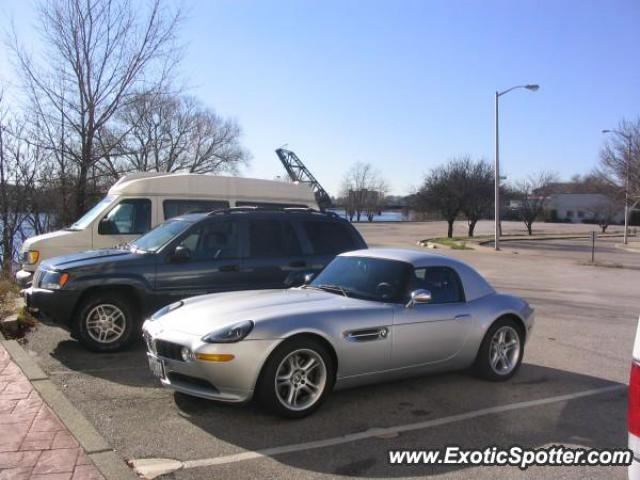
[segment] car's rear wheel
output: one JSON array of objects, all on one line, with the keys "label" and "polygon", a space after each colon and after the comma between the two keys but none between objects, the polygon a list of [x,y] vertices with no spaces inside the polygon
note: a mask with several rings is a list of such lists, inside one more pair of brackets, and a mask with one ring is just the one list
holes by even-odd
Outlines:
[{"label": "car's rear wheel", "polygon": [[261,403],[279,415],[291,418],[301,418],[310,414],[319,408],[333,386],[334,380],[334,366],[330,354],[321,342],[308,338],[295,338],[285,342],[272,353],[265,364],[257,386],[257,395]]},{"label": "car's rear wheel", "polygon": [[75,321],[73,332],[84,346],[94,351],[101,352],[112,352],[122,349],[134,339],[134,328],[137,323],[136,309],[132,305],[130,301],[125,295],[114,293],[96,293],[84,299],[78,310]]},{"label": "car's rear wheel", "polygon": [[494,381],[505,381],[512,377],[520,367],[524,351],[524,337],[521,327],[514,320],[507,318],[496,320],[486,333],[478,353],[474,367],[477,373],[483,378]]}]

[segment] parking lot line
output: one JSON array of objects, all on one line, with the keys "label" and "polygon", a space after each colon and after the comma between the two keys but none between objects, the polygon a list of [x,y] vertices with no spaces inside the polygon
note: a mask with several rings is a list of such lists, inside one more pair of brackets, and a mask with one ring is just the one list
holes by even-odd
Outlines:
[{"label": "parking lot line", "polygon": [[541,399],[520,402],[481,409],[431,420],[383,428],[373,428],[365,431],[327,439],[293,444],[253,451],[202,459],[182,461],[167,459],[148,459],[132,460],[134,470],[148,478],[153,478],[161,473],[167,473],[177,470],[228,464],[289,453],[333,446],[371,438],[392,438],[400,433],[430,428],[480,417],[495,414],[555,403],[565,402],[572,400],[626,389],[628,385],[620,384]]}]

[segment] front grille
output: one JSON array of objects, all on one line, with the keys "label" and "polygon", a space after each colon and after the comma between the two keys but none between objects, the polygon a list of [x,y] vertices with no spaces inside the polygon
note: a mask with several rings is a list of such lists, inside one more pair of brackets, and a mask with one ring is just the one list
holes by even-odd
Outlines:
[{"label": "front grille", "polygon": [[166,358],[175,360],[182,361],[181,350],[183,346],[181,345],[170,342],[163,340],[155,340],[155,346],[157,355]]}]

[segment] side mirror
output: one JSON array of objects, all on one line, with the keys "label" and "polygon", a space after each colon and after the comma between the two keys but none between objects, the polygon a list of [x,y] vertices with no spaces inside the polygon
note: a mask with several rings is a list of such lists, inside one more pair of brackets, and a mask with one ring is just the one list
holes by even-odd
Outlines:
[{"label": "side mirror", "polygon": [[417,304],[422,304],[431,302],[432,298],[431,292],[425,289],[417,289],[419,290],[412,291],[410,296],[410,300],[405,307],[411,308]]},{"label": "side mirror", "polygon": [[191,253],[190,249],[182,245],[178,245],[171,256],[171,261],[176,262],[183,262],[187,261],[191,259]]},{"label": "side mirror", "polygon": [[115,223],[106,217],[104,217],[99,221],[98,226],[98,233],[102,235],[114,235],[119,233]]},{"label": "side mirror", "polygon": [[308,273],[304,275],[304,284],[306,285],[310,283],[315,278],[315,274],[313,273]]}]

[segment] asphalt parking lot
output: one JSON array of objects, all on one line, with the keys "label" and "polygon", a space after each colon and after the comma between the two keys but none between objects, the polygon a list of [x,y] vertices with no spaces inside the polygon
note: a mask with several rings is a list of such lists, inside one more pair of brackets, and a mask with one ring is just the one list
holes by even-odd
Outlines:
[{"label": "asphalt parking lot", "polygon": [[[90,420],[125,459],[164,459],[163,466],[178,469],[159,478],[170,479],[390,477],[394,478],[436,475],[441,478],[627,478],[623,467],[533,467],[525,473],[514,467],[389,466],[388,449],[428,449],[454,444],[466,447],[506,446],[517,445],[538,447],[560,444],[593,448],[626,447],[626,388],[634,333],[640,311],[640,273],[636,269],[583,266],[570,254],[551,254],[535,243],[514,253],[507,248],[499,254],[477,251],[437,251],[460,258],[477,267],[498,289],[522,296],[537,308],[536,325],[519,374],[505,384],[490,384],[460,372],[335,392],[315,415],[299,421],[286,421],[264,412],[257,406],[227,406],[178,394],[163,389],[148,371],[142,344],[124,353],[96,355],[88,352],[61,330],[43,324],[28,337],[27,349],[67,396]],[[361,230],[369,243],[411,247],[435,226],[415,224],[397,225],[363,225]],[[639,254],[616,249],[622,264],[638,262]],[[582,248],[578,240],[569,252]]]}]

